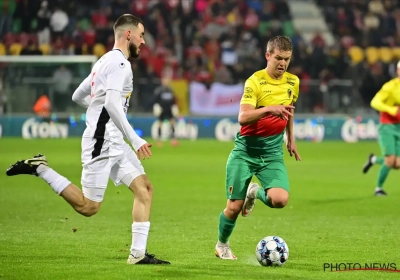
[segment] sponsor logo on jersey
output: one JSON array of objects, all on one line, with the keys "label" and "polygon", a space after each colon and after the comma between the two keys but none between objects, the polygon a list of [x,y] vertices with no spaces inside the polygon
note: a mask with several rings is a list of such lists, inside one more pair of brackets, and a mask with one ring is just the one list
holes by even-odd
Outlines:
[{"label": "sponsor logo on jersey", "polygon": [[295,85],[294,80],[294,78],[287,77],[287,83],[292,86],[294,86]]},{"label": "sponsor logo on jersey", "polygon": [[253,91],[254,90],[250,87],[245,87],[245,88],[244,92],[247,93],[252,93]]}]

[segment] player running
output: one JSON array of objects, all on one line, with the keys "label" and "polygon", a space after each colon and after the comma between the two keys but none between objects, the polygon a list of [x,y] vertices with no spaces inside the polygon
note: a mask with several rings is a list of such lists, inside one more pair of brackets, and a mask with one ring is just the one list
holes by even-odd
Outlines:
[{"label": "player running", "polygon": [[161,146],[162,144],[162,126],[164,121],[168,121],[170,125],[171,131],[170,138],[171,136],[171,145],[174,146],[178,145],[178,142],[175,136],[175,117],[177,117],[179,110],[176,104],[176,100],[172,89],[168,85],[170,80],[166,78],[161,78],[161,85],[155,89],[155,93],[156,97],[154,106],[153,107],[153,113],[158,119],[157,123],[158,127],[158,145]]},{"label": "player running", "polygon": [[[266,56],[268,63],[266,68],[256,72],[246,80],[238,118],[241,128],[235,139],[235,145],[228,158],[226,168],[226,194],[228,199],[226,207],[220,215],[219,220],[219,235],[215,250],[216,256],[222,259],[236,260],[237,259],[230,248],[229,239],[233,231],[239,213],[246,217],[252,212],[257,198],[270,208],[284,208],[289,198],[289,183],[288,176],[283,159],[283,150],[284,134],[286,129],[287,141],[287,147],[289,154],[299,161],[302,160],[297,150],[293,133],[293,120],[294,106],[299,94],[299,77],[286,72],[292,55],[293,48],[290,39],[284,36],[277,36],[270,39],[267,45]],[[250,183],[254,174],[259,179],[261,186],[256,183]]]},{"label": "player running", "polygon": [[[141,20],[133,15],[125,14],[118,18],[114,25],[115,43],[113,50],[107,53],[97,61],[90,74],[80,85],[74,93],[72,99],[79,104],[87,108],[86,128],[82,140],[82,157],[83,167],[81,180],[82,191],[67,179],[49,167],[46,157],[40,154],[30,159],[19,161],[11,166],[6,172],[8,176],[23,174],[35,175],[45,180],[57,194],[61,196],[79,213],[88,217],[97,213],[99,209],[110,177],[116,185],[125,184],[134,194],[132,234],[132,243],[127,264],[169,264],[169,262],[158,259],[146,251],[147,241],[150,225],[149,219],[153,192],[153,188],[140,162],[139,155],[142,159],[151,157],[150,149],[151,145],[137,135],[127,120],[126,115],[133,86],[132,81],[133,75],[128,57],[138,58],[140,47],[144,42],[144,26]],[[130,141],[137,154],[124,141],[124,137]]]},{"label": "player running", "polygon": [[371,107],[380,112],[380,123],[378,129],[378,138],[382,156],[381,158],[371,153],[363,168],[363,173],[367,173],[370,168],[375,164],[381,164],[375,190],[375,196],[386,196],[387,194],[383,189],[383,185],[389,173],[390,169],[400,169],[400,84],[400,62],[397,63],[397,77],[385,83],[372,100],[371,103]]}]

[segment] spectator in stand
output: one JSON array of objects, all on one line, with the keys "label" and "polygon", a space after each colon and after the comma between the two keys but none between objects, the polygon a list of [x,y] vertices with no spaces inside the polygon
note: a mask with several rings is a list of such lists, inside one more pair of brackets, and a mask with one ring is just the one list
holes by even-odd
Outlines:
[{"label": "spectator in stand", "polygon": [[67,27],[69,22],[69,18],[67,14],[59,7],[55,7],[53,14],[51,15],[50,22],[51,30],[53,34],[52,34],[55,38],[59,38],[64,36],[64,33]]},{"label": "spectator in stand", "polygon": [[[350,64],[347,60],[347,50],[353,46],[385,46],[394,47],[400,45],[400,3],[388,0],[383,1],[377,0],[366,1],[352,0],[318,0],[327,22],[332,28],[336,44],[328,47],[322,35],[317,32],[310,43],[300,33],[289,30],[291,15],[287,0],[182,0],[93,0],[89,1],[67,0],[52,1],[40,0],[0,0],[0,36],[12,29],[8,21],[11,15],[20,21],[22,31],[38,35],[32,40],[42,44],[51,44],[51,54],[91,54],[93,46],[97,43],[103,44],[107,50],[112,49],[112,25],[116,15],[131,12],[141,17],[146,25],[146,45],[142,47],[140,58],[135,65],[136,72],[143,77],[160,78],[164,75],[175,77],[182,74],[190,81],[200,81],[210,85],[213,81],[242,82],[265,62],[259,59],[265,49],[265,44],[270,37],[279,34],[291,36],[294,46],[292,63],[302,67],[295,68],[299,76],[310,76],[314,79],[319,79],[323,70],[324,76],[342,77],[349,72]],[[381,75],[379,71],[355,66],[353,71],[359,75],[374,80]],[[2,40],[7,49],[13,42],[21,42],[22,35],[8,33]],[[145,104],[152,103],[145,98],[144,90],[139,95]],[[383,65],[382,73],[386,73],[388,65]],[[31,28],[36,21],[37,25],[35,31]],[[153,69],[148,76],[146,69]],[[311,86],[304,89],[311,91]],[[148,110],[149,105],[142,105]]]}]

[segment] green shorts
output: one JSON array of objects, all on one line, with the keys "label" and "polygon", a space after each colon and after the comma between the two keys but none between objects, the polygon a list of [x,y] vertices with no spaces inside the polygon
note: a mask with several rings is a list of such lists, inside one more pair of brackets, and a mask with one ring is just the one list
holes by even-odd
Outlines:
[{"label": "green shorts", "polygon": [[247,153],[240,151],[232,151],[228,159],[226,167],[226,194],[228,199],[243,200],[245,199],[248,186],[253,176],[256,176],[265,190],[272,188],[282,188],[289,192],[289,183],[287,171],[283,159],[278,159],[268,160],[267,158],[257,157],[250,157]]},{"label": "green shorts", "polygon": [[400,124],[380,124],[378,128],[378,137],[379,143],[381,150],[383,156],[396,155],[394,156],[400,157]]}]

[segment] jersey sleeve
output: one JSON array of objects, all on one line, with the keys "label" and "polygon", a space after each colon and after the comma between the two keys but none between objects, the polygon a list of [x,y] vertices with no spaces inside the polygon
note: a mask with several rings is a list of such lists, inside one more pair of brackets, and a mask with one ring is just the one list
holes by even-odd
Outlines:
[{"label": "jersey sleeve", "polygon": [[244,86],[244,90],[242,98],[240,104],[243,105],[247,104],[256,107],[258,98],[258,89],[254,81],[250,79],[247,79]]},{"label": "jersey sleeve", "polygon": [[87,108],[89,105],[91,101],[90,93],[91,87],[91,75],[89,75],[79,86],[75,91],[72,96],[72,100],[81,106],[85,108]]},{"label": "jersey sleeve", "polygon": [[121,105],[121,96],[119,91],[115,90],[108,90],[106,95],[105,102],[105,107],[111,119],[116,126],[121,132],[125,138],[129,140],[133,147],[136,151],[146,143],[146,141],[138,136],[129,123],[125,115]]},{"label": "jersey sleeve", "polygon": [[384,112],[388,113],[393,116],[397,115],[398,110],[398,106],[391,106],[386,104],[386,100],[393,94],[393,87],[392,83],[388,82],[383,85],[383,86],[377,93],[371,101],[371,107],[380,112]]},{"label": "jersey sleeve", "polygon": [[297,76],[296,79],[294,87],[293,99],[293,103],[295,103],[297,100],[299,96],[300,80]]},{"label": "jersey sleeve", "polygon": [[123,91],[123,88],[127,73],[128,73],[127,68],[130,67],[128,61],[116,61],[109,65],[109,66],[106,72],[107,73],[106,82],[106,90],[110,90]]}]

